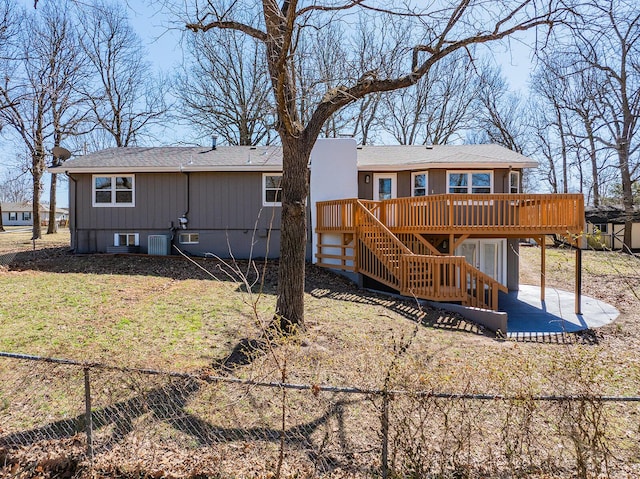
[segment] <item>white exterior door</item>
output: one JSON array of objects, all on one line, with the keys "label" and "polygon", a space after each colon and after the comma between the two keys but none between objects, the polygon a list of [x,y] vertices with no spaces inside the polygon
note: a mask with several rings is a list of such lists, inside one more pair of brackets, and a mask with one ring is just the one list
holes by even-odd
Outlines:
[{"label": "white exterior door", "polygon": [[480,239],[478,240],[467,240],[460,245],[456,250],[456,255],[465,257],[467,262],[473,266],[502,284],[506,285],[506,239]]},{"label": "white exterior door", "polygon": [[397,197],[397,174],[393,173],[374,173],[373,180],[374,178],[374,191],[373,200],[378,201],[395,198]]}]

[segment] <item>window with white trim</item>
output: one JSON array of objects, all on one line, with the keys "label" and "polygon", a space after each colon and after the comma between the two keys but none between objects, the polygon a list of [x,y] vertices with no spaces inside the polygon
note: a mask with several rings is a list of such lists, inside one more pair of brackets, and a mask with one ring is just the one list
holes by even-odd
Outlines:
[{"label": "window with white trim", "polygon": [[199,233],[180,233],[179,236],[179,243],[182,244],[199,244]]},{"label": "window with white trim", "polygon": [[139,233],[114,233],[114,246],[139,246]]},{"label": "window with white trim", "polygon": [[509,174],[509,193],[513,194],[517,194],[520,193],[520,172],[516,171],[511,171]]},{"label": "window with white trim", "polygon": [[282,174],[278,173],[279,174],[263,173],[263,206],[281,206],[282,196]]},{"label": "window with white trim", "polygon": [[23,212],[22,215],[22,220],[25,221],[30,221],[32,217],[32,213],[30,212]]},{"label": "window with white trim", "polygon": [[421,172],[412,172],[412,196],[426,196],[428,193],[428,174],[425,170]]},{"label": "window with white trim", "polygon": [[17,221],[17,212],[8,212],[8,217],[9,221]]},{"label": "window with white trim", "polygon": [[135,206],[135,180],[134,175],[114,175],[110,176],[104,175],[93,175],[93,207],[131,207]]},{"label": "window with white trim", "polygon": [[491,171],[447,171],[447,193],[470,194],[487,194],[493,192],[493,175]]}]

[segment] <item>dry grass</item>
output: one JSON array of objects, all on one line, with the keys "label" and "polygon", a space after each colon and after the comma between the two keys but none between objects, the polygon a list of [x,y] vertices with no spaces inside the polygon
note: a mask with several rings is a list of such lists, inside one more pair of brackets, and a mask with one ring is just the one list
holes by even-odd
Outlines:
[{"label": "dry grass", "polygon": [[[420,307],[416,302],[358,290],[353,284],[322,269],[308,266],[306,289],[306,331],[295,338],[255,352],[250,361],[233,369],[234,376],[277,381],[284,377],[289,382],[356,386],[375,389],[383,387],[417,389],[421,391],[499,393],[528,397],[533,394],[639,394],[640,303],[638,296],[640,265],[637,258],[614,253],[584,252],[584,293],[618,306],[622,314],[614,324],[601,329],[584,341],[581,336],[565,336],[552,343],[504,341],[451,313]],[[249,290],[231,266],[214,260],[198,260],[196,264],[181,258],[161,258],[144,256],[70,255],[65,248],[43,249],[40,254],[29,252],[13,257],[11,265],[0,270],[0,350],[143,367],[224,374],[239,345],[252,343],[273,315],[277,262],[251,268],[245,263],[235,265],[257,283]],[[547,285],[567,289],[573,288],[573,251],[551,249],[547,251]],[[521,248],[523,283],[536,284],[539,279],[539,248]],[[622,409],[610,426],[614,434],[628,434],[631,443],[637,428],[636,409]],[[470,406],[463,421],[491,420],[491,406],[481,406],[481,415]],[[43,408],[55,403],[60,410],[66,410],[65,399],[44,394],[41,401]],[[290,414],[314,417],[314,412],[296,404],[294,396]],[[238,415],[245,414],[257,404],[237,402]],[[11,377],[10,363],[1,362],[0,377]],[[375,429],[377,417],[369,413],[366,425]],[[211,420],[215,423],[225,420],[225,409]],[[548,427],[559,427],[550,415]],[[277,399],[270,399],[269,408],[277,404]]]},{"label": "dry grass", "polygon": [[23,252],[46,249],[51,248],[68,247],[70,243],[69,232],[68,228],[60,228],[57,234],[44,234],[47,227],[43,227],[41,239],[31,240],[32,234],[30,227],[8,227],[4,226],[5,232],[0,232],[0,255],[8,253]]},{"label": "dry grass", "polygon": [[[15,264],[0,274],[0,293],[5,300],[0,308],[0,350],[92,361],[106,361],[128,366],[194,370],[219,366],[242,341],[257,338],[274,313],[276,262],[251,268],[245,263],[237,265],[255,284],[249,293],[234,268],[214,260],[198,260],[198,265],[182,258],[159,258],[143,256],[71,255],[61,248]],[[582,362],[597,370],[588,373],[602,379],[601,390],[608,393],[635,390],[640,369],[635,352],[640,345],[638,301],[639,259],[618,253],[584,252],[584,292],[619,307],[622,314],[616,323],[597,332],[598,344],[582,344],[579,337],[566,336],[556,344],[502,341],[454,314],[421,307],[414,302],[357,290],[350,282],[310,265],[307,276],[306,314],[307,332],[276,349],[281,358],[287,358],[291,380],[314,383],[347,384],[369,387],[380,387],[400,345],[412,338],[411,344],[397,366],[397,378],[414,386],[452,390],[471,384],[476,391],[496,392],[519,383],[526,375],[528,387],[542,392],[572,385],[558,371],[573,371],[576,362]],[[569,289],[573,287],[573,251],[547,249],[547,285]],[[278,378],[277,358],[273,354],[256,357],[252,363],[238,370],[237,374]],[[523,283],[539,282],[539,248],[521,248]]]}]

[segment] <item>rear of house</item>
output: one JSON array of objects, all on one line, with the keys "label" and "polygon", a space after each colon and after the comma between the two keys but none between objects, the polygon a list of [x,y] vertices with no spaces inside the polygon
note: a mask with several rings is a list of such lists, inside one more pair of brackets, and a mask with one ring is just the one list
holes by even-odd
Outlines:
[{"label": "rear of house", "polygon": [[[542,243],[545,234],[574,234],[583,231],[584,218],[582,195],[535,195],[521,193],[522,170],[537,166],[535,161],[497,145],[426,146],[358,146],[352,139],[318,140],[310,159],[310,186],[307,258],[326,267],[353,274],[409,295],[496,309],[498,292],[519,289],[518,239],[531,237]],[[115,148],[73,159],[52,170],[66,173],[70,180],[70,221],[72,248],[79,253],[135,252],[153,254],[184,254],[242,259],[279,256],[282,164],[281,147],[212,147]]]},{"label": "rear of house", "polygon": [[274,257],[278,255],[280,223],[280,197],[281,161],[280,150],[268,147],[220,147],[216,148],[165,147],[161,148],[114,148],[71,160],[60,167],[70,177],[70,220],[72,248],[78,253],[135,252],[164,255],[182,252],[191,255],[248,258]]}]

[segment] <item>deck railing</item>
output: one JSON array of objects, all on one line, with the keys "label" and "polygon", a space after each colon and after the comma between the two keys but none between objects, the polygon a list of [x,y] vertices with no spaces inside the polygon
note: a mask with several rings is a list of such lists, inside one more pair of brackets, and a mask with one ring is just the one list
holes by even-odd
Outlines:
[{"label": "deck railing", "polygon": [[[459,302],[470,306],[497,309],[498,290],[506,290],[503,286],[490,277],[467,263],[464,257],[444,256],[416,255],[391,231],[380,220],[378,215],[384,215],[384,210],[375,202],[357,200],[351,201],[340,200],[319,206],[318,215],[321,221],[330,222],[330,227],[323,232],[333,236],[337,232],[343,239],[338,243],[318,243],[317,259],[322,266],[361,273],[399,291],[403,295],[436,301]],[[343,252],[339,254],[325,252],[325,247],[334,252],[337,247]],[[345,250],[351,250],[354,256],[348,256]],[[320,238],[324,233],[318,232]]]},{"label": "deck railing", "polygon": [[[456,233],[519,234],[554,234],[569,233],[578,234],[583,230],[584,220],[584,200],[581,194],[448,194],[393,199],[380,202],[368,201],[362,203],[393,233],[412,233],[433,234]],[[355,199],[318,202],[318,231],[355,231],[356,226],[354,212]]]},{"label": "deck railing", "polygon": [[447,256],[417,255],[403,255],[401,259],[402,265],[402,277],[400,283],[403,289],[399,293],[408,296],[413,296],[441,302],[461,302],[469,306],[486,308],[496,310],[498,306],[498,291],[508,292],[506,287],[467,263],[465,257]]},{"label": "deck railing", "polygon": [[382,224],[366,203],[359,202],[355,212],[358,228],[357,240],[358,244],[358,267],[360,272],[398,290],[402,287],[401,283],[400,258],[404,255],[411,255],[411,251],[392,233]]}]

